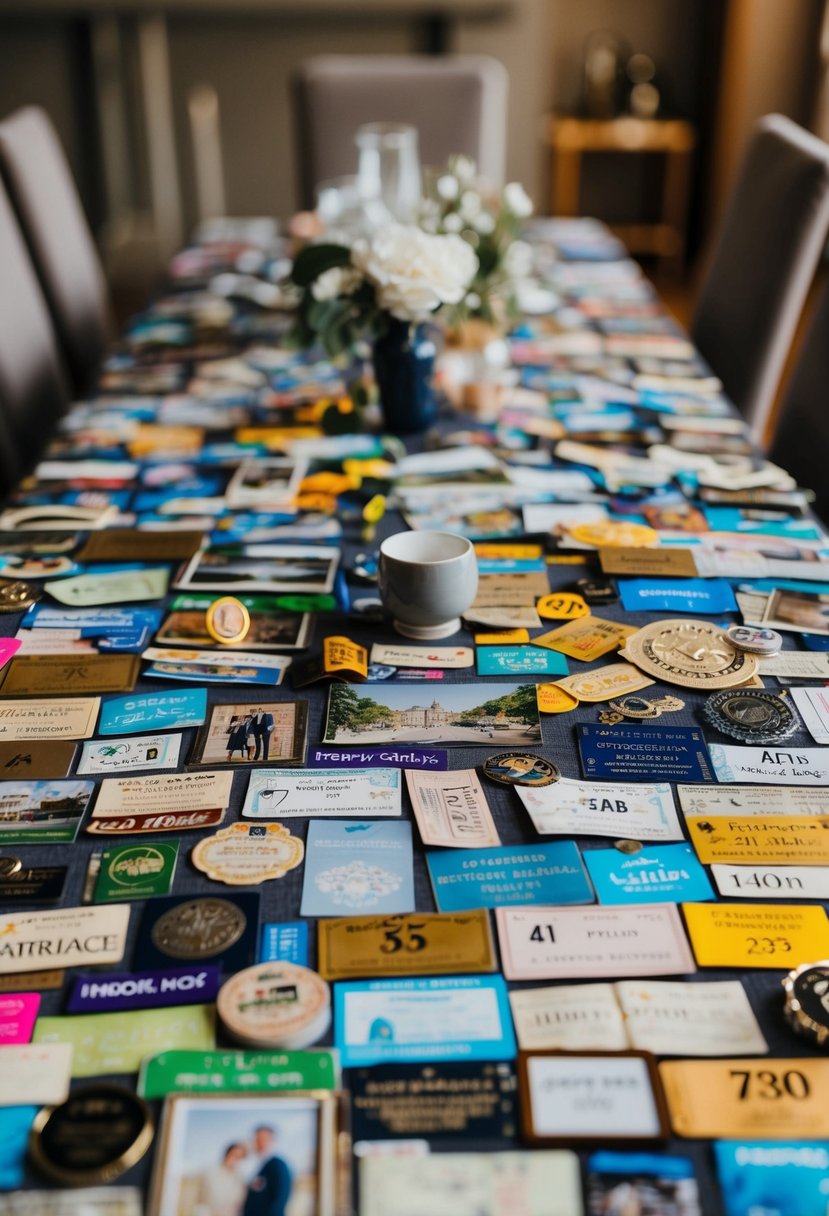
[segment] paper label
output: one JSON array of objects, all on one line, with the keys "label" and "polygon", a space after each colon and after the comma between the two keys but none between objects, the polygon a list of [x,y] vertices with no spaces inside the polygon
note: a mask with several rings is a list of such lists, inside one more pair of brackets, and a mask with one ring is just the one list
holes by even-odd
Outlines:
[{"label": "paper label", "polygon": [[683,839],[683,833],[674,806],[670,784],[600,783],[562,778],[550,785],[540,788],[514,787],[539,835],[584,835],[619,836],[640,841],[666,841]]},{"label": "paper label", "polygon": [[748,1138],[792,1141],[802,1139],[825,1140],[829,1135],[829,1060],[776,1058],[758,1063],[742,1059],[674,1061],[660,1063],[659,1070],[669,1108],[672,1128],[678,1136],[697,1138]]},{"label": "paper label", "polygon": [[700,966],[752,968],[793,969],[802,964],[829,956],[829,921],[823,908],[814,906],[747,904],[739,906],[690,903],[683,905],[682,909],[697,962]]}]

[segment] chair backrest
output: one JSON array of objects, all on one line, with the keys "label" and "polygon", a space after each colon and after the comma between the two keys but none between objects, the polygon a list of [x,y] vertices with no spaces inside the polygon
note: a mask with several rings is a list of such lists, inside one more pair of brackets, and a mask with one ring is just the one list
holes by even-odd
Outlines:
[{"label": "chair backrest", "polygon": [[42,108],[30,106],[17,111],[0,123],[0,171],[22,230],[53,321],[74,392],[81,396],[92,388],[110,336],[110,313],[108,295],[103,273],[66,158],[50,120]]},{"label": "chair backrest", "polygon": [[33,466],[50,439],[57,422],[69,401],[56,340],[48,312],[21,233],[5,191],[0,186],[0,495],[5,496]]},{"label": "chair backrest", "polygon": [[441,166],[452,153],[463,153],[475,160],[482,175],[497,187],[504,181],[508,79],[505,67],[489,56],[432,56],[428,55],[362,56],[321,55],[303,62],[294,80],[295,127],[303,206],[312,206],[315,186],[323,180],[355,173],[358,158],[354,137],[359,126],[371,122],[408,123],[418,128],[421,161],[426,164]]},{"label": "chair backrest", "polygon": [[786,387],[768,457],[790,472],[800,485],[816,492],[815,510],[823,522],[829,525],[829,281],[822,289],[807,329],[790,379]]},{"label": "chair backrest", "polygon": [[706,277],[698,297],[691,331],[694,341],[724,385],[726,391],[750,423],[756,439],[761,439],[800,313],[829,229],[829,146],[781,115],[769,115],[757,122],[721,226]]}]

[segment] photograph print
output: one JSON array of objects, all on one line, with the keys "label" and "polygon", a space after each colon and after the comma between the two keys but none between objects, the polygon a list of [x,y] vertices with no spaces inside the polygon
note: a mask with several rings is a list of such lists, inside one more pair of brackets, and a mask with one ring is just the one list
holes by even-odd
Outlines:
[{"label": "photograph print", "polygon": [[258,544],[214,546],[198,553],[186,566],[175,584],[178,589],[224,591],[232,593],[239,591],[259,591],[274,594],[325,594],[331,591],[339,559],[339,550],[325,546],[292,546],[262,543]]},{"label": "photograph print", "polygon": [[209,709],[208,720],[200,730],[188,763],[197,766],[275,764],[294,766],[301,764],[304,757],[308,706],[306,701],[288,701],[270,702],[264,699],[213,705]]}]

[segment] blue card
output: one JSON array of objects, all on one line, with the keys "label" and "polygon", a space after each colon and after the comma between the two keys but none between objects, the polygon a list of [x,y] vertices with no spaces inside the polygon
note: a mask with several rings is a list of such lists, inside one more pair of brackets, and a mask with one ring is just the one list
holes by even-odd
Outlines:
[{"label": "blue card", "polygon": [[565,656],[554,651],[528,645],[506,645],[502,646],[481,646],[476,648],[476,673],[483,676],[524,674],[565,675],[569,670]]},{"label": "blue card", "polygon": [[426,857],[438,911],[451,912],[511,905],[554,904],[565,905],[593,903],[594,896],[578,848],[572,841],[462,850],[428,851]]},{"label": "blue card", "polygon": [[726,1216],[745,1216],[751,1212],[761,1216],[816,1216],[827,1211],[829,1165],[829,1145],[824,1142],[754,1142],[746,1143],[722,1141],[714,1144],[717,1171]]},{"label": "blue card", "polygon": [[663,727],[650,723],[646,726],[622,726],[580,725],[576,728],[583,775],[590,778],[638,780],[651,782],[666,780],[695,783],[714,780],[710,758],[701,729],[694,727]]},{"label": "blue card", "polygon": [[304,921],[287,922],[266,924],[262,926],[258,962],[286,961],[304,966],[308,966],[308,923]]},{"label": "blue card", "polygon": [[407,821],[382,822],[329,820],[311,820],[307,835],[301,910],[301,916],[349,916],[361,914],[409,913],[415,910],[411,824]]},{"label": "blue card", "polygon": [[737,611],[737,605],[731,586],[726,580],[714,578],[708,579],[684,578],[657,579],[618,578],[618,584],[623,608],[627,611],[640,611],[679,612],[691,614],[714,614]]},{"label": "blue card", "polygon": [[596,892],[600,904],[635,904],[659,902],[705,901],[715,897],[706,873],[689,844],[646,845],[641,852],[632,855],[623,853],[614,848],[592,849],[584,853],[584,861]]},{"label": "blue card", "polygon": [[335,1045],[339,1050],[342,1065],[347,1068],[394,1061],[405,1062],[457,1060],[502,1060],[515,1058],[516,1047],[505,981],[501,976],[478,977],[443,977],[334,983],[334,1015]]},{"label": "blue card", "polygon": [[202,688],[169,694],[144,694],[115,698],[105,701],[102,705],[97,733],[103,736],[145,732],[202,725],[206,718],[207,698],[206,689]]},{"label": "blue card", "polygon": [[12,1190],[22,1186],[24,1178],[24,1164],[27,1152],[30,1129],[39,1108],[36,1106],[23,1105],[0,1108],[0,1190]]}]

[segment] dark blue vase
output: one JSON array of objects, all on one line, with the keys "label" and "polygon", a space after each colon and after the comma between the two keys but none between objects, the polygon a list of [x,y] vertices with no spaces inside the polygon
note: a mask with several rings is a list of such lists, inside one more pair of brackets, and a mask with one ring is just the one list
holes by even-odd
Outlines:
[{"label": "dark blue vase", "polygon": [[376,382],[378,387],[386,432],[397,435],[413,434],[427,429],[437,418],[437,407],[433,383],[433,377],[436,348],[426,326],[391,318],[387,332],[375,341],[373,348],[373,363]]}]

